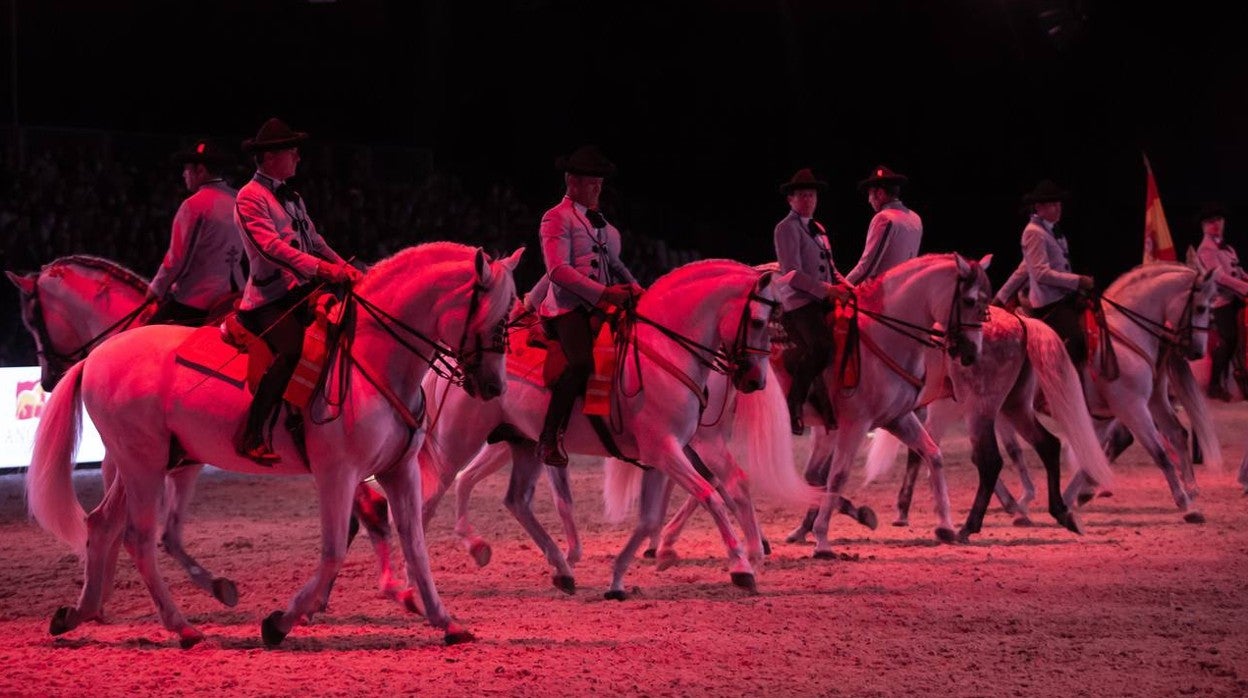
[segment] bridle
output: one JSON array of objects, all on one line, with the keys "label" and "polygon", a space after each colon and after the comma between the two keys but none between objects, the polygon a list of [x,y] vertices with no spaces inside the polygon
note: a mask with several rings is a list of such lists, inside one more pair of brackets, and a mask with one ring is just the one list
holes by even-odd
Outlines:
[{"label": "bridle", "polygon": [[1194,343],[1196,332],[1209,333],[1210,325],[1201,326],[1194,323],[1194,306],[1195,294],[1201,287],[1201,275],[1197,272],[1187,295],[1183,313],[1180,318],[1178,328],[1172,328],[1164,323],[1155,321],[1138,312],[1102,295],[1101,300],[1108,304],[1151,336],[1157,339],[1162,346],[1172,347],[1184,353],[1188,352]]},{"label": "bridle", "polygon": [[988,319],[988,308],[987,303],[973,320],[964,319],[961,300],[963,293],[967,287],[975,282],[977,276],[973,273],[967,278],[957,274],[948,316],[944,331],[933,327],[925,327],[881,313],[860,307],[856,296],[851,296],[850,302],[853,312],[862,314],[880,323],[881,325],[929,348],[944,348],[952,358],[961,356],[971,348],[971,341],[965,337],[968,330],[982,330],[983,325]]},{"label": "bridle", "polygon": [[52,390],[69,367],[85,358],[96,345],[113,334],[129,328],[155,300],[147,298],[133,310],[73,350],[66,352],[60,352],[54,349],[42,308],[37,280],[33,291],[29,296],[29,324],[34,331],[39,343],[36,354],[43,358],[44,372],[41,382],[45,390]]}]

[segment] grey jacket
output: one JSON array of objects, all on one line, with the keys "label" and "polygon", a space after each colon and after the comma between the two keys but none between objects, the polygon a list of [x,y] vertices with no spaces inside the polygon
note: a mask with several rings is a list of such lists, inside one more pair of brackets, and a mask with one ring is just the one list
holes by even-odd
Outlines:
[{"label": "grey jacket", "polygon": [[1200,243],[1197,253],[1199,259],[1204,268],[1214,270],[1214,278],[1218,286],[1218,291],[1212,303],[1213,307],[1223,307],[1235,299],[1241,299],[1248,295],[1248,277],[1240,265],[1236,251],[1228,244],[1221,244],[1206,234]]},{"label": "grey jacket", "polygon": [[826,296],[827,288],[834,282],[845,281],[835,267],[825,228],[815,220],[814,224],[820,233],[812,235],[809,227],[796,212],[791,212],[776,225],[774,232],[774,244],[780,272],[787,275],[788,283],[777,287],[778,297],[785,311],[795,310],[815,301],[822,301]]},{"label": "grey jacket", "polygon": [[250,310],[280,299],[293,289],[316,277],[318,262],[322,260],[340,264],[344,261],[319,235],[309,217],[303,200],[280,202],[273,192],[282,184],[258,171],[250,182],[244,185],[236,197],[235,214],[250,265],[250,272],[240,305],[241,310]]},{"label": "grey jacket", "polygon": [[606,287],[618,283],[638,283],[620,259],[621,241],[618,229],[608,223],[602,228],[594,229],[586,215],[586,209],[565,196],[561,202],[544,214],[540,227],[540,236],[543,258],[551,283],[537,307],[539,315],[546,317],[558,316],[581,307],[590,307],[597,303]]},{"label": "grey jacket", "polygon": [[1024,229],[1021,240],[1024,264],[1027,270],[1029,281],[1028,299],[1032,308],[1039,308],[1064,299],[1078,288],[1080,276],[1071,271],[1067,242],[1065,238],[1059,239],[1054,236],[1048,223],[1034,214]]},{"label": "grey jacket", "polygon": [[205,183],[182,203],[173,219],[170,245],[149,287],[155,296],[162,299],[168,294],[179,303],[201,310],[208,310],[225,297],[242,289],[245,281],[242,267],[243,245],[234,213],[236,191],[222,180],[216,179]]},{"label": "grey jacket", "polygon": [[922,219],[898,200],[886,204],[875,214],[869,225],[863,253],[858,263],[845,277],[849,283],[856,285],[882,274],[897,265],[917,256],[922,238]]},{"label": "grey jacket", "polygon": [[1029,281],[1029,276],[1025,260],[1020,262],[1007,280],[998,290],[994,298],[1000,305],[1006,305],[1013,299],[1018,292],[1028,285]]}]

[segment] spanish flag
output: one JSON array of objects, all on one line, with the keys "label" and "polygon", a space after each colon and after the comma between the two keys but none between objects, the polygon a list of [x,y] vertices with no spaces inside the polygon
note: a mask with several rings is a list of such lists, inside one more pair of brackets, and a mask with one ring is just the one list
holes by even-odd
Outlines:
[{"label": "spanish flag", "polygon": [[1144,161],[1147,177],[1143,262],[1147,263],[1158,261],[1177,261],[1173,242],[1151,166],[1145,154]]}]

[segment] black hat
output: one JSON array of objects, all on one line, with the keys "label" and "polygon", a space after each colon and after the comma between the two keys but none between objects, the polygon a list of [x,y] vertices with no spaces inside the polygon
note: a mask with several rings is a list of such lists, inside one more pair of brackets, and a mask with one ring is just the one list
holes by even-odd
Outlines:
[{"label": "black hat", "polygon": [[280,150],[294,147],[308,139],[308,133],[293,131],[286,123],[275,117],[266,121],[260,128],[255,138],[244,140],[242,144],[243,151],[250,154],[268,151]]},{"label": "black hat", "polygon": [[1034,189],[1023,197],[1022,203],[1026,205],[1059,201],[1066,201],[1070,194],[1051,180],[1045,179],[1038,183]]},{"label": "black hat", "polygon": [[1225,219],[1227,212],[1224,206],[1215,202],[1207,202],[1201,206],[1197,215],[1197,222],[1201,224],[1208,220],[1216,218],[1221,218]]},{"label": "black hat", "polygon": [[608,160],[595,145],[585,145],[574,151],[571,155],[558,157],[555,161],[555,168],[570,174],[597,177],[604,177],[611,176],[616,170],[615,165]]},{"label": "black hat", "polygon": [[211,168],[225,166],[233,159],[231,154],[223,150],[214,142],[204,139],[198,139],[189,147],[174,153],[170,158],[174,165],[183,165],[189,163],[201,163]]},{"label": "black hat", "polygon": [[905,184],[909,181],[907,177],[893,171],[888,167],[884,165],[879,165],[873,169],[869,176],[858,183],[858,187],[861,191],[873,187],[886,187],[892,185],[900,186]]},{"label": "black hat", "polygon": [[826,183],[815,178],[810,168],[803,168],[796,172],[789,181],[780,185],[780,192],[787,195],[797,190],[810,189],[814,189],[820,191],[826,190]]}]

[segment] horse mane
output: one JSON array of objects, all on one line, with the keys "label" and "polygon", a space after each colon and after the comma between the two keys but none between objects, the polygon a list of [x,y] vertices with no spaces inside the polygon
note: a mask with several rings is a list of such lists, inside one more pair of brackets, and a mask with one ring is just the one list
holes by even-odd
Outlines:
[{"label": "horse mane", "polygon": [[724,259],[704,259],[685,264],[670,271],[657,279],[647,291],[647,295],[653,293],[656,297],[663,295],[680,286],[708,277],[729,274],[749,275],[755,278],[760,276],[761,272],[750,266],[734,260]]},{"label": "horse mane", "polygon": [[43,267],[45,271],[55,266],[62,265],[78,266],[99,271],[109,276],[125,283],[141,294],[145,294],[149,285],[145,278],[117,263],[100,257],[80,254],[57,258]]},{"label": "horse mane", "polygon": [[877,294],[885,278],[895,275],[910,275],[916,267],[925,267],[931,264],[936,258],[953,259],[953,253],[928,253],[905,261],[885,272],[863,282],[856,287],[855,291],[859,298],[870,296]]},{"label": "horse mane", "polygon": [[395,273],[411,274],[411,269],[423,269],[431,265],[454,261],[470,261],[478,248],[449,241],[434,241],[420,244],[400,251],[378,262],[371,267],[360,285],[360,291],[368,290],[384,281],[388,281]]},{"label": "horse mane", "polygon": [[1150,280],[1163,274],[1181,272],[1196,273],[1192,268],[1180,263],[1163,261],[1142,264],[1131,269],[1119,277],[1105,289],[1105,293],[1121,291],[1125,287]]}]

